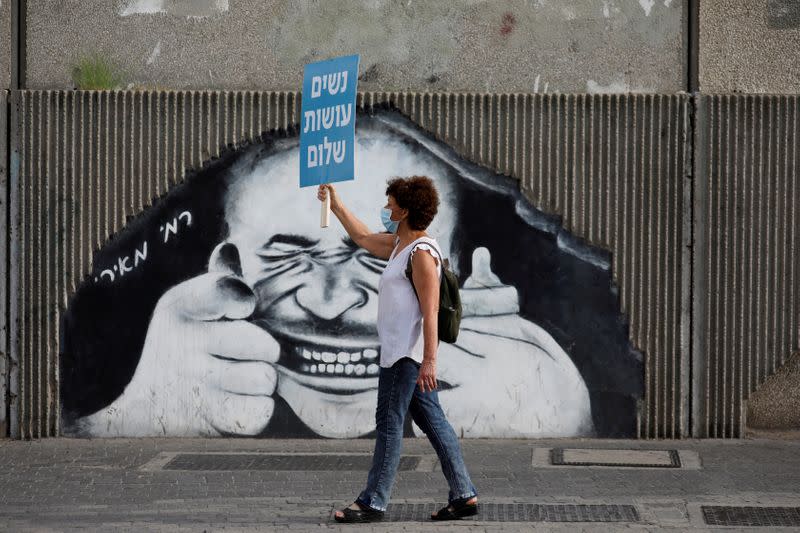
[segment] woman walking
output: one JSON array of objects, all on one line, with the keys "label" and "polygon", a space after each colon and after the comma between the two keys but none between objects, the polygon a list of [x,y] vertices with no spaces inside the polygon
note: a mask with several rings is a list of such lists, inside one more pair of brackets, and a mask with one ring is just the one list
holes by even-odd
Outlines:
[{"label": "woman walking", "polygon": [[[389,261],[380,277],[377,328],[381,346],[376,421],[376,441],[372,464],[365,488],[352,505],[334,514],[337,522],[370,522],[383,520],[400,459],[405,415],[410,413],[415,423],[424,431],[437,453],[450,489],[447,505],[430,517],[435,520],[448,520],[475,515],[477,511],[477,494],[465,466],[457,436],[446,419],[438,400],[436,374],[438,339],[437,321],[442,261],[439,245],[425,231],[437,213],[439,198],[432,181],[424,175],[390,180],[386,191],[387,203],[380,214],[387,233],[373,233],[341,203],[333,186],[321,185],[317,194],[321,201],[330,196],[331,209],[355,243],[377,257]],[[405,274],[410,257],[412,267],[411,281]]]}]

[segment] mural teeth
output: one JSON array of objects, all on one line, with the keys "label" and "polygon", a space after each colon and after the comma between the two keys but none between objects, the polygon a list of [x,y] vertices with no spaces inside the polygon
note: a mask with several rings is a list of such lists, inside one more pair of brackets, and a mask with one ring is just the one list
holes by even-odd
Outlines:
[{"label": "mural teeth", "polygon": [[340,374],[344,372],[344,366],[341,364],[336,364],[335,367],[335,372],[338,374]]},{"label": "mural teeth", "polygon": [[314,351],[312,354],[313,359],[318,361],[321,360],[321,354],[318,352]]},{"label": "mural teeth", "polygon": [[344,368],[345,374],[350,375],[354,372],[355,366],[351,364],[347,364]]},{"label": "mural teeth", "polygon": [[340,363],[344,364],[349,362],[350,360],[350,355],[346,352],[343,351],[338,353],[337,358],[337,362]]},{"label": "mural teeth", "polygon": [[312,373],[316,373],[317,371],[317,364],[316,366],[315,364],[310,366],[310,372]]},{"label": "mural teeth", "polygon": [[356,375],[360,376],[364,374],[366,370],[366,366],[363,364],[357,364],[359,365],[355,365],[355,369],[354,370]]},{"label": "mural teeth", "polygon": [[331,364],[328,364],[326,367],[326,372],[331,374],[334,373],[335,369],[335,365]]},{"label": "mural teeth", "polygon": [[374,359],[376,358],[378,354],[377,350],[373,349],[365,349],[363,352],[364,357],[368,359]]},{"label": "mural teeth", "polygon": [[360,360],[361,358],[361,352],[356,352],[352,353],[350,357],[351,357],[350,361],[352,362],[356,362]]},{"label": "mural teeth", "polygon": [[302,365],[302,370],[305,372],[309,372],[310,370],[310,366],[306,364]]},{"label": "mural teeth", "polygon": [[304,359],[311,360],[312,358],[312,354],[310,350],[306,349],[302,349],[302,356]]},{"label": "mural teeth", "polygon": [[379,370],[379,366],[376,364],[370,364],[367,368],[367,372],[369,375],[373,375],[377,374]]},{"label": "mural teeth", "polygon": [[328,363],[332,363],[336,362],[337,358],[336,354],[335,354],[331,352],[324,352],[321,354],[322,360],[323,362]]}]

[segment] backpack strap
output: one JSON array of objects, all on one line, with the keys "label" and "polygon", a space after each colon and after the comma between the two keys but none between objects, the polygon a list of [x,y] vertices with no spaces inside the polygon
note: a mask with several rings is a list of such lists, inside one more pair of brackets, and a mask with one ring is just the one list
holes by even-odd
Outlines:
[{"label": "backpack strap", "polygon": [[449,269],[449,260],[443,257],[440,249],[436,243],[422,241],[411,245],[413,246],[409,255],[405,272],[406,276],[419,300],[419,296],[413,282],[412,260],[415,249],[420,244],[426,244],[433,248],[439,260],[440,277],[444,275],[444,271]]},{"label": "backpack strap", "polygon": [[412,261],[412,255],[414,254],[409,254],[409,256],[406,267],[405,274],[408,280],[411,285],[418,300],[419,300],[419,296],[417,292],[416,288],[413,282]]}]

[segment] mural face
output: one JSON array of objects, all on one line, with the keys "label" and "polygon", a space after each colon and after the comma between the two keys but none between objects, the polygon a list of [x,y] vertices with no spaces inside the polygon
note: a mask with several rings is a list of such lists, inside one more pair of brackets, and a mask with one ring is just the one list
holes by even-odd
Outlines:
[{"label": "mural face", "polygon": [[[379,351],[376,327],[379,276],[386,263],[357,248],[337,222],[321,230],[315,189],[298,189],[298,139],[267,136],[259,143],[230,153],[190,179],[136,219],[95,256],[96,271],[77,293],[63,319],[62,402],[66,432],[95,436],[202,435],[314,436],[347,438],[369,435],[374,429]],[[563,232],[556,221],[530,209],[516,191],[516,185],[465,162],[394,112],[360,117],[357,122],[356,181],[337,185],[341,197],[356,215],[378,232],[389,177],[424,174],[434,180],[443,202],[428,232],[437,239],[460,276],[465,315],[457,344],[440,344],[437,360],[441,402],[455,431],[466,437],[615,436],[634,432],[636,400],[642,388],[641,358],[628,346],[626,324],[619,314],[605,254],[589,248]],[[409,420],[408,435],[422,433]]]}]

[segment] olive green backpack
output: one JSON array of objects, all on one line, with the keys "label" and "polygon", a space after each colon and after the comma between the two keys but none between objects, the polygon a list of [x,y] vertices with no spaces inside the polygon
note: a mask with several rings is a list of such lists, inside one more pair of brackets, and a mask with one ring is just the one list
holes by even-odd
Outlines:
[{"label": "olive green backpack", "polygon": [[[447,343],[456,343],[462,315],[462,306],[460,296],[458,279],[450,268],[448,259],[442,259],[442,275],[440,286],[438,321],[438,339]],[[411,283],[418,298],[412,275],[412,254],[410,254],[405,272],[406,277]]]}]

